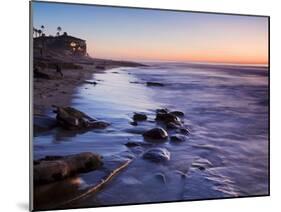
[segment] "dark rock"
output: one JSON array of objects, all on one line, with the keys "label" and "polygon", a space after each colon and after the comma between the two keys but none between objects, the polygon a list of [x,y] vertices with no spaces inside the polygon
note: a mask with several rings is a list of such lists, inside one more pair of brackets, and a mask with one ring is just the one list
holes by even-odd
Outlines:
[{"label": "dark rock", "polygon": [[161,86],[161,87],[165,85],[163,83],[153,82],[146,82],[146,85],[149,86]]},{"label": "dark rock", "polygon": [[181,125],[171,122],[170,122],[166,124],[166,128],[169,129],[177,129],[181,128]]},{"label": "dark rock", "polygon": [[111,73],[118,74],[120,73],[116,71],[115,71]]},{"label": "dark rock", "polygon": [[173,111],[169,113],[180,117],[185,115],[184,114],[184,113],[180,111]]},{"label": "dark rock", "polygon": [[89,81],[85,80],[84,83],[88,84],[97,85],[97,82],[93,81]]},{"label": "dark rock", "polygon": [[156,115],[156,119],[157,121],[161,121],[165,123],[174,123],[180,125],[181,125],[181,120],[177,116],[170,113],[157,113]]},{"label": "dark rock", "polygon": [[170,136],[170,140],[173,142],[182,142],[186,141],[187,137],[184,135],[179,134],[175,134],[175,135]]},{"label": "dark rock", "polygon": [[154,128],[145,132],[143,135],[145,138],[152,139],[166,139],[168,138],[168,134],[167,133],[164,129],[159,127],[160,128]]},{"label": "dark rock", "polygon": [[137,126],[139,124],[135,121],[133,121],[129,123],[133,126]]},{"label": "dark rock", "polygon": [[137,142],[129,141],[131,142],[127,142],[125,145],[125,146],[130,147],[145,146],[151,146],[151,144],[142,142]]},{"label": "dark rock", "polygon": [[156,109],[156,113],[168,113],[170,111],[166,108],[161,108],[163,109]]},{"label": "dark rock", "polygon": [[145,114],[141,113],[135,113],[133,117],[133,120],[136,121],[143,121],[147,120],[147,116]]},{"label": "dark rock", "polygon": [[110,125],[109,124],[109,123],[102,121],[100,121],[94,118],[90,117],[84,113],[71,107],[63,107],[53,106],[57,109],[53,112],[57,113],[56,119],[60,126],[64,128],[69,130],[86,129],[98,129],[105,128]]},{"label": "dark rock", "polygon": [[179,128],[181,129],[177,129],[177,132],[185,135],[189,135],[190,133],[188,129],[184,128]]},{"label": "dark rock", "polygon": [[111,124],[105,121],[99,120],[96,121],[94,121],[90,123],[90,127],[96,129],[103,129],[109,126]]},{"label": "dark rock", "polygon": [[41,184],[53,182],[59,180],[61,180],[79,173],[88,172],[97,169],[102,165],[102,161],[99,155],[88,152],[66,156],[48,156],[40,160],[34,161],[34,169],[33,167],[34,173],[34,182],[37,184]]},{"label": "dark rock", "polygon": [[128,142],[124,145],[128,147],[133,147],[140,146],[140,142]]},{"label": "dark rock", "polygon": [[153,148],[148,150],[143,154],[143,158],[149,160],[153,162],[164,162],[170,160],[170,153],[167,149],[163,148]]}]

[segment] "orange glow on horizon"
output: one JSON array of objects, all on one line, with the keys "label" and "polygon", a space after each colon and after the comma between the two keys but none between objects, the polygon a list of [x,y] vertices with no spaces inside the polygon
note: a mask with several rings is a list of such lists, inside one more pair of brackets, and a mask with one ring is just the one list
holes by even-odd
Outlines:
[{"label": "orange glow on horizon", "polygon": [[218,63],[243,64],[251,64],[268,65],[268,50],[258,50],[251,52],[244,52],[244,54],[229,52],[223,52],[225,51],[217,52],[218,51],[210,52],[212,51],[193,52],[192,54],[184,53],[160,51],[152,51],[148,52],[139,50],[135,51],[131,49],[122,49],[113,54],[106,51],[107,50],[98,52],[97,51],[91,51],[89,48],[89,54],[94,57],[104,58],[109,59],[123,60],[150,61],[161,61],[166,62],[164,61],[185,62],[195,62]]}]

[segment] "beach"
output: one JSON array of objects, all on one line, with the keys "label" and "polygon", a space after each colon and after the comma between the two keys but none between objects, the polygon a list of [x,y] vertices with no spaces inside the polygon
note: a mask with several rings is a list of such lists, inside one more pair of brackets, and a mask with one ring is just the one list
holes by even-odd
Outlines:
[{"label": "beach", "polygon": [[[103,72],[106,70],[122,66],[136,66],[142,64],[134,63],[129,63],[125,61],[116,61],[99,59],[87,58],[83,58],[86,62],[79,64],[79,68],[74,69],[70,68],[66,68],[62,70],[63,74],[63,79],[54,79],[48,80],[40,78],[34,78],[33,82],[33,113],[36,115],[42,115],[50,112],[52,105],[57,105],[62,106],[69,105],[76,88],[80,85],[86,80],[90,79],[93,74]],[[72,62],[80,62],[79,58],[62,58],[56,62],[67,62],[71,64],[75,64]],[[50,73],[56,74],[54,69],[46,68],[45,72]],[[53,63],[57,60],[51,59],[51,63]],[[40,58],[36,59],[40,61]]]},{"label": "beach", "polygon": [[[187,64],[183,63],[146,63],[146,66],[125,67],[121,65],[104,70],[91,69],[92,65],[88,65],[89,71],[82,72],[86,67],[80,70],[63,71],[66,77],[70,77],[66,81],[52,80],[52,84],[42,82],[40,92],[48,90],[48,94],[54,94],[51,90],[56,83],[63,84],[54,93],[60,96],[62,91],[69,91],[62,100],[58,97],[47,96],[40,104],[45,105],[59,104],[61,106],[70,106],[91,116],[111,124],[107,128],[82,131],[69,131],[57,127],[37,134],[34,138],[34,160],[50,156],[64,156],[77,154],[83,152],[93,152],[102,156],[105,168],[112,171],[129,160],[128,165],[114,176],[104,187],[97,192],[88,192],[109,174],[102,169],[78,174],[64,180],[53,183],[35,187],[35,207],[42,209],[46,208],[87,207],[108,205],[190,200],[264,195],[268,194],[268,168],[267,117],[268,109],[266,96],[268,91],[267,67],[244,66],[234,65]],[[185,115],[180,117],[183,127],[189,131],[188,135],[184,135],[184,141],[172,140],[172,136],[180,134],[166,127],[163,123],[156,120],[157,110],[166,108],[170,111],[180,111]],[[167,131],[169,138],[159,143],[152,142],[143,137],[144,133],[156,127],[162,127]],[[146,152],[154,148],[167,151],[167,161],[154,162],[145,157]],[[133,117],[135,113],[145,114],[148,118],[135,124]],[[45,115],[55,118],[55,114],[50,110],[46,110]],[[55,195],[57,200],[49,201]]]}]

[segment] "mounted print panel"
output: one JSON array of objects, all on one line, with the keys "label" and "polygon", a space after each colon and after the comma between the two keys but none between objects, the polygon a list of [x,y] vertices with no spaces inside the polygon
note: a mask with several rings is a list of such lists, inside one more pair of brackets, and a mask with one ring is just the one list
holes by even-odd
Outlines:
[{"label": "mounted print panel", "polygon": [[169,202],[264,196],[269,195],[269,17],[265,16],[198,12],[64,3],[31,1],[30,45],[31,119],[30,164],[31,210],[47,210]]}]

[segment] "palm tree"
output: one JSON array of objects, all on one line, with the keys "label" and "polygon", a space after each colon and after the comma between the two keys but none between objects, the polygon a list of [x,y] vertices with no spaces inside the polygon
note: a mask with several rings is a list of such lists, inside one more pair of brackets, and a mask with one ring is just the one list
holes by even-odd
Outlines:
[{"label": "palm tree", "polygon": [[44,25],[41,25],[41,30],[43,34],[45,28]]},{"label": "palm tree", "polygon": [[38,29],[40,30],[37,30],[37,31],[39,34],[40,37],[42,33],[42,30]]},{"label": "palm tree", "polygon": [[59,36],[60,35],[60,31],[63,29],[59,26],[57,28],[58,33],[57,31],[57,35]]},{"label": "palm tree", "polygon": [[33,32],[35,37],[38,37],[38,28],[37,30],[34,26],[33,28]]}]

